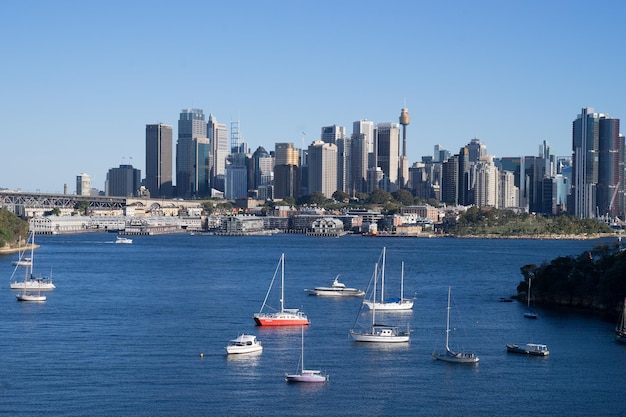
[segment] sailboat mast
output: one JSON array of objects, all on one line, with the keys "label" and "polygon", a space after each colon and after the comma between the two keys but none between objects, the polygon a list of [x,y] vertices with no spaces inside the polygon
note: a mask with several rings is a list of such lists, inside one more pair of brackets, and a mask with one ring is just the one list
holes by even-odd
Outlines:
[{"label": "sailboat mast", "polygon": [[[373,289],[374,293],[373,298],[374,302],[372,304],[372,329],[375,324],[375,316],[376,296],[377,279],[378,271],[378,263],[375,264],[374,279],[374,285]],[[372,331],[373,333],[373,328]]]},{"label": "sailboat mast", "polygon": [[446,350],[449,350],[449,342],[450,314],[450,286],[448,289],[448,295],[447,314],[446,333]]},{"label": "sailboat mast", "polygon": [[403,294],[403,288],[404,270],[404,261],[402,261],[401,264],[401,293],[400,302],[403,302],[404,297]]},{"label": "sailboat mast", "polygon": [[280,299],[281,309],[281,313],[284,312],[284,262],[284,253],[282,253],[281,256],[281,295]]},{"label": "sailboat mast", "polygon": [[301,326],[301,372],[304,373],[304,352],[303,335],[303,326]]},{"label": "sailboat mast", "polygon": [[381,303],[384,303],[384,294],[385,274],[385,265],[386,247],[384,247],[383,250],[382,263],[381,282],[381,295],[380,300],[381,298]]},{"label": "sailboat mast", "polygon": [[530,276],[529,279],[528,289],[527,296],[527,307],[530,308],[530,297],[531,285],[532,279]]}]

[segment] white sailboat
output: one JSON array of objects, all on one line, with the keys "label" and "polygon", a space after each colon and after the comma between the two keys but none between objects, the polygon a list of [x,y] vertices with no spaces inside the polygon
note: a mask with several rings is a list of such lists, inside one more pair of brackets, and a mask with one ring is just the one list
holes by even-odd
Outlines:
[{"label": "white sailboat", "polygon": [[[254,314],[253,317],[257,326],[283,326],[306,325],[311,324],[305,314],[297,309],[288,309],[284,308],[284,279],[285,255],[282,253],[262,306],[260,312]],[[263,311],[265,307],[279,268],[281,269],[281,284],[280,307],[279,311],[267,313]]]},{"label": "white sailboat", "polygon": [[386,249],[384,246],[381,256],[382,260],[381,267],[381,282],[380,301],[377,301],[375,297],[371,300],[364,301],[364,303],[368,308],[380,311],[402,311],[411,310],[413,307],[414,299],[404,298],[404,262],[402,262],[401,285],[400,298],[385,300],[385,267]]},{"label": "white sailboat", "polygon": [[[410,338],[410,332],[407,327],[407,331],[400,331],[398,326],[391,326],[376,323],[376,315],[377,303],[373,303],[371,309],[371,324],[368,329],[358,330],[356,328],[356,324],[365,304],[365,301],[363,301],[355,322],[355,326],[349,332],[351,337],[357,342],[393,343],[400,343],[409,342]],[[374,283],[373,288],[373,300],[376,296],[376,290],[378,270],[378,262],[375,265],[373,276]]]},{"label": "white sailboat", "polygon": [[319,370],[309,370],[305,368],[304,361],[304,340],[303,331],[304,327],[302,325],[301,334],[301,351],[300,362],[298,367],[300,372],[296,371],[295,373],[289,374],[285,374],[285,380],[288,382],[319,383],[328,381],[329,377],[328,375]]},{"label": "white sailboat", "polygon": [[[48,291],[56,288],[51,277],[45,277],[41,276],[37,277],[33,274],[34,250],[35,244],[35,233],[32,229],[29,239],[31,251],[30,252],[30,257],[25,257],[26,251],[20,252],[18,260],[13,262],[15,268],[10,279],[10,289],[15,290]],[[18,280],[16,276],[17,272],[22,266],[25,271],[25,276],[23,280]]]},{"label": "white sailboat", "polygon": [[527,294],[527,310],[524,314],[524,318],[537,319],[538,315],[533,311],[530,308],[531,287],[532,279],[530,276],[529,279]]},{"label": "white sailboat", "polygon": [[448,300],[447,311],[446,334],[445,352],[441,353],[433,352],[432,356],[436,359],[445,361],[449,362],[460,363],[477,363],[479,360],[478,356],[472,353],[455,352],[449,349],[449,344],[450,322],[450,299],[451,289],[452,288],[448,287]]},{"label": "white sailboat", "polygon": [[38,286],[37,293],[29,292],[27,282],[30,280],[29,275],[32,276],[33,267],[34,251],[34,230],[32,234],[31,245],[31,259],[29,264],[25,265],[25,275],[23,288],[23,292],[16,295],[17,301],[30,302],[45,302],[47,298],[46,296],[41,294],[41,286]]},{"label": "white sailboat", "polygon": [[615,330],[616,334],[616,340],[619,342],[626,343],[626,299],[625,297],[624,301],[622,313]]}]

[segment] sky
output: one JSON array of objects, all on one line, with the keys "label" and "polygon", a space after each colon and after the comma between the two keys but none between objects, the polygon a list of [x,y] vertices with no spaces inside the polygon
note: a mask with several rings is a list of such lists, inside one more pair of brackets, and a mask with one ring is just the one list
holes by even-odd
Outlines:
[{"label": "sky", "polygon": [[406,106],[412,119],[407,129],[407,154],[410,164],[430,155],[437,144],[454,153],[477,137],[495,157],[537,155],[540,143],[547,140],[556,156],[571,155],[571,123],[585,106],[619,119],[626,118],[624,33],[625,1],[610,0],[599,3],[577,0],[477,1],[276,1],[100,1],[0,1],[0,188],[49,193],[75,192],[76,175],[89,173],[93,187],[103,190],[108,169],[131,163],[145,175],[145,124],[162,123],[173,125],[175,143],[180,110],[197,107],[226,125],[238,121],[241,136],[253,152],[259,146],[273,151],[275,142],[292,142],[298,148],[320,138],[321,126],[340,125],[351,135],[353,122],[364,118],[375,123],[397,122],[402,108]]}]

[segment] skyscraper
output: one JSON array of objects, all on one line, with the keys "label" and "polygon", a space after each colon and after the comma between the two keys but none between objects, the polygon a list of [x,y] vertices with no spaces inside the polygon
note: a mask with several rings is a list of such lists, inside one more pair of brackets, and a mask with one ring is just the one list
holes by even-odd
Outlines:
[{"label": "skyscraper", "polygon": [[194,150],[193,139],[198,137],[207,138],[207,127],[202,109],[182,109],[178,123],[178,139],[176,149],[176,181],[177,195],[184,198],[191,197],[193,190],[194,164],[195,154]]},{"label": "skyscraper", "polygon": [[328,143],[321,141],[315,141],[308,147],[308,164],[309,168],[308,177],[308,193],[311,194],[316,192],[320,192],[328,198],[332,198],[333,193],[337,190],[337,157],[338,153],[336,144]]},{"label": "skyscraper", "polygon": [[619,199],[616,206],[614,197],[623,189],[623,153],[624,146],[620,144],[619,119],[615,119],[605,114],[594,112],[594,108],[584,108],[573,123],[573,155],[572,178],[572,211],[575,216],[582,218],[591,218],[608,213],[612,215],[623,210],[623,201]]},{"label": "skyscraper", "polygon": [[293,143],[275,143],[274,188],[274,198],[281,198],[290,197],[295,198],[300,197],[300,184],[299,155],[298,150],[294,147]]},{"label": "skyscraper", "polygon": [[210,114],[206,127],[211,145],[211,158],[210,167],[211,187],[219,190],[220,191],[225,191],[223,186],[225,173],[226,159],[229,153],[229,143],[228,130],[225,124],[218,123],[214,115]]},{"label": "skyscraper", "polygon": [[172,165],[173,161],[172,154],[173,139],[172,126],[159,123],[157,124],[146,124],[146,162],[145,160],[146,172],[145,184],[150,194],[151,198],[171,198],[173,195],[172,172]]},{"label": "skyscraper", "polygon": [[82,173],[76,177],[76,195],[90,196],[91,182],[90,177],[87,173]]},{"label": "skyscraper", "polygon": [[131,165],[124,164],[116,168],[110,169],[107,174],[106,185],[106,195],[111,196],[128,197],[137,195],[141,184],[141,171],[135,168]]},{"label": "skyscraper", "polygon": [[[376,125],[375,134],[375,150],[377,166],[381,168],[385,176],[391,184],[397,184],[399,175],[400,159],[400,131],[397,123],[380,123]],[[390,192],[396,190],[385,190]]]}]

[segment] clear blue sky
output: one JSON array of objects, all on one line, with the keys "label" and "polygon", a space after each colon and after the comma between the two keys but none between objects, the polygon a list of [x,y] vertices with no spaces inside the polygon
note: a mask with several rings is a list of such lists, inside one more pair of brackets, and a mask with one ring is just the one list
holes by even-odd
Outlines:
[{"label": "clear blue sky", "polygon": [[0,6],[0,156],[0,187],[45,192],[75,191],[75,176],[84,172],[92,176],[92,185],[102,190],[108,169],[129,162],[145,174],[145,124],[161,122],[173,125],[175,138],[178,116],[182,108],[196,107],[214,115],[221,124],[239,120],[241,134],[252,150],[261,145],[270,151],[276,142],[293,142],[298,147],[319,138],[321,126],[343,125],[350,135],[353,121],[397,122],[405,101],[410,113],[407,152],[411,163],[431,154],[436,143],[455,153],[475,136],[481,139],[492,156],[537,155],[539,144],[547,139],[556,155],[571,155],[571,124],[583,106],[626,120],[624,43],[626,2],[615,0],[600,2],[576,1],[258,1],[190,2],[158,1],[59,1],[1,1]]}]

